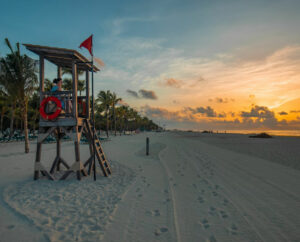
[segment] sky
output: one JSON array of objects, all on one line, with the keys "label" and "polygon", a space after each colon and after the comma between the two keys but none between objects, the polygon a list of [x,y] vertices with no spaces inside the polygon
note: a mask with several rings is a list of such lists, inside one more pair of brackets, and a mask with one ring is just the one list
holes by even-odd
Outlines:
[{"label": "sky", "polygon": [[[177,0],[159,1],[76,1],[13,1],[1,1],[0,18],[0,55],[4,56],[8,51],[3,39],[7,37],[13,43],[18,42],[74,49],[89,58],[89,51],[77,48],[81,42],[92,34],[94,35],[94,55],[102,60],[106,65],[95,76],[95,94],[101,90],[111,90],[123,99],[123,104],[128,104],[143,114],[169,129],[201,130],[205,129],[218,130],[300,130],[300,12],[300,0],[254,0],[250,1],[238,0],[215,0],[181,1]],[[55,66],[47,63],[45,72],[46,78],[53,79],[56,74]],[[21,52],[36,59],[38,58],[23,47]]]}]

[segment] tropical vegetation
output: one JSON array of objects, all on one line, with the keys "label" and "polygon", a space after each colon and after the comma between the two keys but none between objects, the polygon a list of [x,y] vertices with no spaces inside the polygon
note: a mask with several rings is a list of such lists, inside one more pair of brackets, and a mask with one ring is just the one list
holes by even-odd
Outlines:
[{"label": "tropical vegetation", "polygon": [[[38,129],[39,119],[39,98],[38,75],[36,65],[36,61],[25,55],[20,53],[20,46],[19,42],[14,49],[8,39],[4,40],[10,52],[1,58],[0,54],[0,137],[3,141],[3,136],[7,140],[11,140],[17,135],[23,135],[25,142],[25,152],[29,153],[29,132],[35,134]],[[111,134],[116,136],[139,130],[140,131],[146,131],[155,130],[159,128],[153,121],[141,115],[134,109],[125,104],[117,94],[108,90],[102,90],[97,93],[94,104],[95,116],[95,126],[97,130],[104,130],[107,137]],[[63,88],[66,90],[72,90],[72,82],[70,78],[63,78]],[[85,89],[85,81],[79,79],[78,84],[78,88],[79,96]],[[45,78],[45,91],[50,90],[52,86],[52,81]],[[70,70],[63,70],[63,75],[69,76]],[[78,79],[84,73],[78,72]]]}]

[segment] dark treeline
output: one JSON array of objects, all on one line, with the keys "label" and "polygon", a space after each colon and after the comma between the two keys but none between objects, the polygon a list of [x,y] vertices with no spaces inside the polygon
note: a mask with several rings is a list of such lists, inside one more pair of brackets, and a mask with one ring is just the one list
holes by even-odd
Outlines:
[{"label": "dark treeline", "polygon": [[[0,136],[10,139],[17,135],[23,135],[25,142],[25,152],[29,153],[29,132],[35,133],[38,129],[39,119],[39,91],[36,65],[36,61],[25,55],[21,55],[19,42],[14,49],[7,38],[5,42],[10,51],[6,56],[0,56]],[[122,99],[118,97],[114,92],[108,91],[100,91],[95,98],[95,125],[97,130],[104,130],[107,136],[110,134],[117,135],[121,135],[129,131],[133,131],[137,130],[144,131],[149,131],[158,129],[158,125],[146,117],[141,116],[137,111],[127,105],[122,105]],[[66,90],[72,90],[72,80],[69,78],[70,70],[64,70],[63,75],[68,77],[63,78],[63,88]],[[79,97],[85,90],[85,81],[79,79],[83,73],[78,72],[78,91]],[[50,90],[53,82],[46,78],[45,83],[45,90]]]}]

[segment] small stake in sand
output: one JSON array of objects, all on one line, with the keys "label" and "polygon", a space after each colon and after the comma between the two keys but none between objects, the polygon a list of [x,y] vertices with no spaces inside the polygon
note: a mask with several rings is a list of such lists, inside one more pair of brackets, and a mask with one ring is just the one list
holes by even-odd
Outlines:
[{"label": "small stake in sand", "polygon": [[148,157],[149,153],[149,137],[147,137],[146,140],[146,154]]}]

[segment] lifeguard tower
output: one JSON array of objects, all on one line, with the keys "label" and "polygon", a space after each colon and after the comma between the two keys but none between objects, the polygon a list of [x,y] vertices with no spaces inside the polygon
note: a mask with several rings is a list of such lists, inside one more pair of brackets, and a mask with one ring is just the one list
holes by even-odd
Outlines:
[{"label": "lifeguard tower", "polygon": [[[96,156],[104,176],[111,175],[111,168],[106,158],[96,133],[93,129],[90,119],[89,75],[91,71],[96,72],[100,70],[95,66],[86,58],[75,50],[27,44],[24,44],[25,47],[39,56],[39,76],[40,110],[39,133],[37,143],[37,147],[34,171],[34,180],[39,179],[40,174],[51,180],[65,180],[72,172],[76,173],[78,181],[83,176],[89,176],[96,163],[94,157]],[[45,59],[57,66],[57,77],[62,78],[62,68],[68,69],[72,70],[72,91],[44,92],[44,65]],[[41,162],[42,143],[52,134],[56,140],[56,157],[50,169],[46,169]],[[72,164],[68,164],[61,156],[61,140],[64,136],[68,136],[74,141],[75,155],[75,160]],[[81,161],[79,147],[82,134],[86,136],[89,144],[90,156],[88,160],[84,162]],[[78,79],[77,70],[85,71],[86,75],[86,96],[77,96],[77,85]],[[61,165],[65,167],[62,170]]]}]

